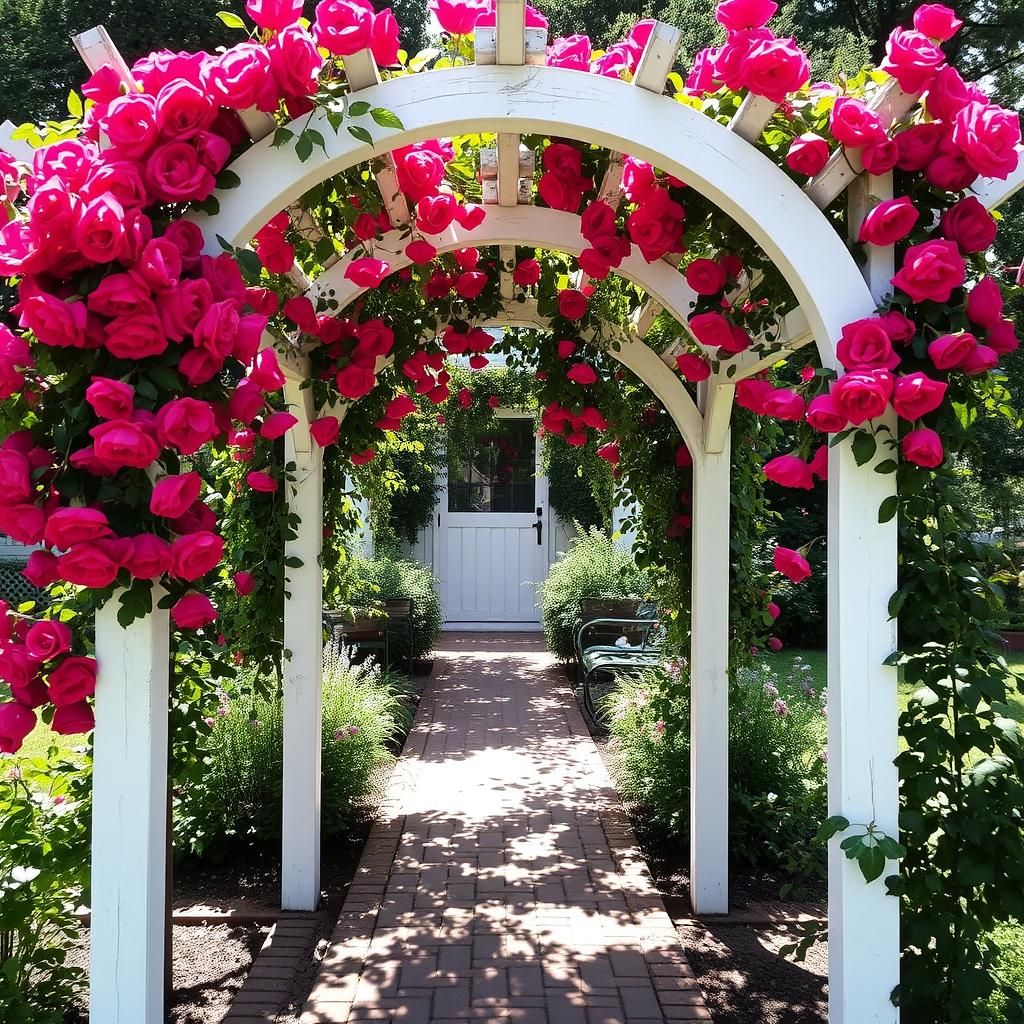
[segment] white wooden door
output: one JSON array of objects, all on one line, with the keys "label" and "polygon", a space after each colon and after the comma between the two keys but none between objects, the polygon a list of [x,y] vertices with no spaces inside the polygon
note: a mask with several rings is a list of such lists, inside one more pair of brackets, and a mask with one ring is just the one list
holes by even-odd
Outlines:
[{"label": "white wooden door", "polygon": [[540,621],[537,587],[547,573],[548,530],[547,481],[540,474],[533,418],[500,413],[493,425],[476,440],[472,455],[450,474],[441,497],[438,522],[439,550],[435,561],[446,624],[448,629],[537,629]]}]

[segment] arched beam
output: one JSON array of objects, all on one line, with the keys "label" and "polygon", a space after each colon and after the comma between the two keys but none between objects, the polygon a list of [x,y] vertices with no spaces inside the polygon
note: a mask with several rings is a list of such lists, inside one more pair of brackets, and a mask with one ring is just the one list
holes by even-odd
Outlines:
[{"label": "arched beam", "polygon": [[266,140],[256,144],[231,165],[244,187],[216,193],[220,208],[215,216],[196,215],[212,252],[219,251],[217,235],[235,245],[244,244],[274,215],[328,177],[399,147],[434,137],[492,131],[497,123],[509,132],[564,136],[622,151],[651,162],[683,180],[729,215],[763,248],[782,273],[807,315],[825,366],[838,368],[833,345],[845,324],[873,312],[875,304],[845,244],[815,205],[785,173],[741,136],[691,108],[609,78],[547,67],[470,66],[393,79],[360,93],[365,102],[391,110],[403,122],[404,129],[379,129],[367,120],[366,124],[379,138],[374,146],[330,129],[323,111],[314,112],[307,125],[323,134],[326,146],[303,164],[290,147],[275,148]]},{"label": "arched beam", "polygon": [[[470,232],[454,223],[442,235],[430,237],[440,253],[467,247],[510,246],[520,245],[561,252],[577,256],[591,244],[582,235],[580,217],[575,214],[533,206],[522,205],[505,208],[490,206],[482,223]],[[614,272],[640,286],[678,321],[684,324],[698,297],[675,267],[659,259],[649,264],[636,248]],[[314,283],[308,295],[315,300],[332,294],[341,308],[345,308],[366,290],[346,279],[344,274],[353,257],[351,252],[321,275]],[[395,229],[373,244],[373,254],[389,263],[393,272],[408,266],[413,262],[403,252],[409,241],[408,234]]]},{"label": "arched beam", "polygon": [[[580,230],[580,218],[574,214],[528,206],[492,208],[481,225],[469,232],[455,224],[435,241],[440,252],[467,247],[520,244],[578,255],[588,244]],[[606,322],[585,341],[614,337],[620,348],[609,353],[638,375],[667,408],[695,458],[703,457],[703,421],[690,395],[678,377],[639,336]],[[678,319],[684,321],[696,296],[676,270],[661,260],[649,264],[635,251],[616,272],[644,288]],[[366,291],[343,277],[350,258],[344,259],[319,277],[309,292],[311,299],[332,298],[342,311]],[[398,270],[412,263],[403,252],[409,237],[395,230],[374,245],[374,252]],[[550,322],[537,313],[535,303],[507,304],[498,322],[508,326],[523,320],[525,325],[547,329]]]}]

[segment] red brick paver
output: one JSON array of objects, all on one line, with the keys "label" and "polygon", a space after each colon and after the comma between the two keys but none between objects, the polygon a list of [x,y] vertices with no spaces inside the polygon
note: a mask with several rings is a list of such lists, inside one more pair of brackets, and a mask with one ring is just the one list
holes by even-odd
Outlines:
[{"label": "red brick paver", "polygon": [[566,683],[537,639],[463,634],[447,637],[417,716],[301,1020],[305,1024],[371,1021],[434,1024],[500,1021],[512,1024],[634,1024],[711,1019],[600,757]]}]

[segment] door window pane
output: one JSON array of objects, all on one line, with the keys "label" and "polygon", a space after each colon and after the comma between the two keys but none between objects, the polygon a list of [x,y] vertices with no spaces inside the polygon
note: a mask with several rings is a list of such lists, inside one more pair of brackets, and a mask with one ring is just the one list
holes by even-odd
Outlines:
[{"label": "door window pane", "polygon": [[449,473],[449,512],[465,512],[496,513],[513,512],[534,513],[536,505],[535,453],[536,445],[532,419],[499,419],[475,440],[474,455]]}]

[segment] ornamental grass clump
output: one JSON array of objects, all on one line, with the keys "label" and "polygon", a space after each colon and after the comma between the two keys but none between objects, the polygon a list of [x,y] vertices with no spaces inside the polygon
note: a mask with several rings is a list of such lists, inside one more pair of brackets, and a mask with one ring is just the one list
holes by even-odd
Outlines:
[{"label": "ornamental grass clump", "polygon": [[[738,671],[730,697],[730,849],[734,858],[754,869],[781,871],[803,884],[824,876],[825,849],[810,842],[826,812],[826,767],[822,752],[825,742],[824,695],[817,692],[798,658],[789,674],[779,676],[768,659],[761,659]],[[689,836],[689,684],[685,662],[672,659],[664,667],[621,677],[615,691],[606,698],[606,716],[611,734],[616,779],[625,798],[641,806],[647,818],[677,844]]]},{"label": "ornamental grass clump", "polygon": [[[206,741],[206,762],[201,781],[179,791],[176,812],[180,852],[202,857],[217,857],[241,846],[277,841],[281,835],[282,763],[282,701],[276,688],[268,697],[259,688],[260,680],[250,679],[245,692],[233,697],[224,695]],[[322,819],[324,837],[339,837],[349,832],[380,789],[394,760],[397,741],[409,724],[411,701],[401,677],[381,670],[370,661],[352,665],[347,651],[327,648],[324,660],[322,744]]]}]

